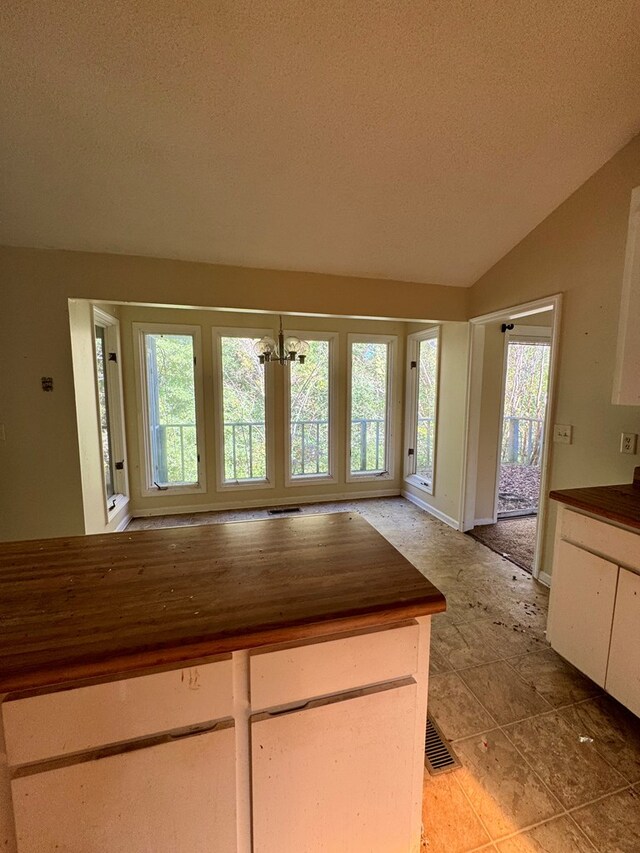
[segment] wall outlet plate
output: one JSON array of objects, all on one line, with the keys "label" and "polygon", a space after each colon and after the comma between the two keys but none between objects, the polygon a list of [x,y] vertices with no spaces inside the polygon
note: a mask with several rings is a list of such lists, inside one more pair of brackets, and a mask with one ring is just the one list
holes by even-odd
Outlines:
[{"label": "wall outlet plate", "polygon": [[553,428],[553,440],[555,443],[572,444],[572,425],[555,424]]},{"label": "wall outlet plate", "polygon": [[637,451],[637,434],[633,433],[627,433],[623,432],[621,435],[620,450],[621,453],[626,454],[635,455]]}]

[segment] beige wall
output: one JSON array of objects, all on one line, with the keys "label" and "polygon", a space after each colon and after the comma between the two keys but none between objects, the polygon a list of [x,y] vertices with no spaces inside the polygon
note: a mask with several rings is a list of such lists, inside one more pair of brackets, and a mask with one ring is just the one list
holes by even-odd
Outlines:
[{"label": "beige wall", "polygon": [[[631,190],[640,184],[640,137],[636,137],[471,288],[470,311],[475,316],[561,292],[563,296],[555,422],[574,425],[573,445],[551,444],[550,488],[565,488],[631,481],[634,466],[640,464],[639,457],[619,454],[620,432],[640,432],[640,408],[615,406],[611,402],[618,319]],[[550,572],[552,537],[555,525],[555,505],[553,501],[546,528],[542,570]]]},{"label": "beige wall", "polygon": [[[403,319],[465,319],[467,292],[457,288],[287,272],[242,269],[166,260],[91,253],[2,248],[0,254],[1,309],[0,314],[0,423],[5,425],[5,440],[0,442],[0,540],[81,534],[85,532],[80,456],[77,429],[68,300],[85,298],[106,302],[131,302],[306,313],[349,315]],[[41,391],[41,376],[53,376],[54,392]]]},{"label": "beige wall", "polygon": [[[456,526],[460,523],[460,513],[463,465],[463,451],[465,436],[465,415],[466,411],[469,328],[467,323],[442,323],[440,330],[440,365],[438,395],[436,448],[434,487],[432,496],[411,484],[403,483],[403,490],[415,497],[441,517]],[[408,333],[423,330],[424,326],[409,324],[407,328]]]},{"label": "beige wall", "polygon": [[[337,416],[336,483],[319,483],[286,487],[284,481],[285,447],[284,443],[285,413],[284,369],[275,363],[269,367],[274,399],[274,488],[217,491],[216,448],[217,426],[213,355],[213,330],[217,327],[254,328],[273,335],[277,330],[278,318],[273,315],[135,307],[120,307],[126,415],[132,513],[144,514],[171,508],[201,510],[234,505],[267,505],[280,502],[390,492],[399,493],[401,482],[400,468],[405,324],[396,322],[297,317],[289,318],[284,330],[338,332],[336,385],[337,395]],[[193,324],[201,328],[203,358],[205,456],[207,491],[202,493],[146,496],[141,494],[141,465],[138,432],[140,426],[136,385],[133,323]],[[392,404],[397,439],[393,461],[394,479],[359,480],[353,483],[346,480],[348,402],[347,397],[348,333],[397,335]]]}]

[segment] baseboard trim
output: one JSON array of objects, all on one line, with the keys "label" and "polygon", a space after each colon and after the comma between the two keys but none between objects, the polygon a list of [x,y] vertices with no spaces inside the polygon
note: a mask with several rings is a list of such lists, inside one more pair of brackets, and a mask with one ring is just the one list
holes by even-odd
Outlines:
[{"label": "baseboard trim", "polygon": [[540,570],[537,580],[544,585],[548,587],[551,587],[552,580],[552,576],[546,572]]},{"label": "baseboard trim", "polygon": [[482,526],[489,525],[496,523],[495,519],[493,518],[487,518],[483,519],[475,519],[474,522],[474,527],[478,526]]},{"label": "baseboard trim", "polygon": [[407,491],[403,490],[401,494],[404,498],[454,529],[460,531],[460,526],[458,521],[430,505],[427,502]]},{"label": "baseboard trim", "polygon": [[120,532],[124,531],[132,519],[132,514],[127,513],[123,518],[118,524],[113,532]]},{"label": "baseboard trim", "polygon": [[135,509],[131,512],[134,518],[140,518],[170,515],[190,514],[203,512],[226,511],[240,509],[256,509],[280,506],[314,504],[319,503],[399,496],[401,493],[399,489],[385,489],[373,492],[369,491],[338,493],[315,496],[276,498],[270,499],[266,497],[247,500],[228,501],[205,504],[199,504],[187,506],[169,506]]}]

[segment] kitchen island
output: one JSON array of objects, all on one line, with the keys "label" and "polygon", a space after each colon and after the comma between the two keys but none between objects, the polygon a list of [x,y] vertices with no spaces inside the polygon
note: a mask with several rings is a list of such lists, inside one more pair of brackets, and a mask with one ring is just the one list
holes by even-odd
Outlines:
[{"label": "kitchen island", "polygon": [[0,800],[3,849],[25,853],[53,851],[148,853],[227,851],[415,851],[419,849],[430,616],[445,609],[444,596],[357,513],[336,514],[16,543],[0,545],[1,650],[0,673],[5,750]]}]

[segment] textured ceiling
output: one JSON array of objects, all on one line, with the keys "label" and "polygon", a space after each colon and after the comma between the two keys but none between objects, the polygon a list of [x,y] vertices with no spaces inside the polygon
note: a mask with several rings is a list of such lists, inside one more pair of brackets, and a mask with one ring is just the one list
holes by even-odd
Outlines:
[{"label": "textured ceiling", "polygon": [[0,243],[148,255],[250,266],[391,278],[465,286],[477,279],[640,129],[640,3],[636,0],[324,0],[320,2],[276,0],[83,0],[4,0],[2,7],[2,93]]}]

